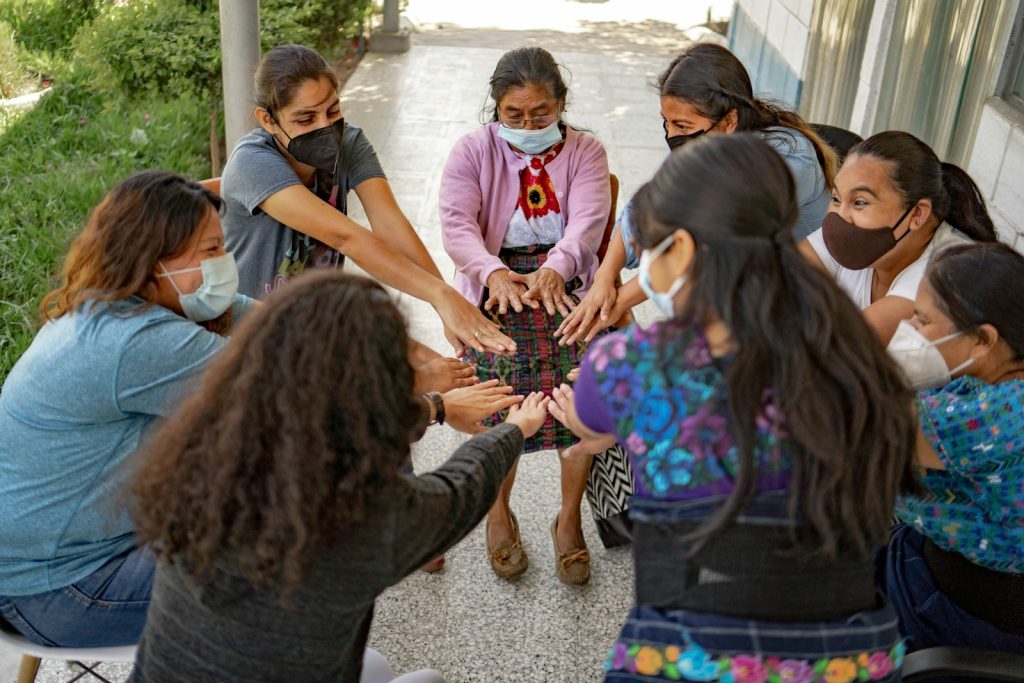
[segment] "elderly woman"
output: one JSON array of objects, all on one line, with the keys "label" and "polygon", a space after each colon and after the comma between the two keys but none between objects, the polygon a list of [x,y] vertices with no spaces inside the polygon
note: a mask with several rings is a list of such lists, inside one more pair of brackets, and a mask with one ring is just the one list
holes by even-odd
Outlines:
[{"label": "elderly woman", "polygon": [[[593,136],[570,127],[563,120],[568,91],[553,56],[542,48],[519,48],[501,56],[490,80],[490,95],[495,104],[492,122],[460,139],[451,152],[442,177],[440,196],[441,224],[445,248],[456,265],[455,288],[472,303],[483,308],[518,345],[514,358],[470,351],[467,358],[476,364],[481,380],[496,376],[519,392],[552,391],[580,361],[582,346],[558,347],[552,335],[590,285],[598,263],[597,253],[610,209],[609,177],[605,150]],[[552,526],[558,578],[568,584],[584,584],[589,578],[589,557],[581,528],[580,505],[591,460],[582,458],[561,459],[562,507]],[[516,473],[513,468],[488,516],[487,547],[493,569],[502,578],[517,578],[529,565],[508,500]],[[568,430],[549,419],[535,437],[526,440],[524,452],[568,448],[575,439]]]},{"label": "elderly woman", "polygon": [[1024,653],[1024,617],[1019,607],[1024,599],[1024,510],[1020,507],[1024,477],[1024,301],[1005,293],[1024,290],[1024,257],[1005,245],[991,243],[951,247],[935,256],[918,291],[913,319],[901,323],[888,349],[916,389],[921,433],[918,439],[918,459],[925,472],[922,480],[924,495],[900,498],[896,514],[904,524],[896,528],[889,545],[886,576],[887,591],[911,650],[942,645],[972,646]]}]

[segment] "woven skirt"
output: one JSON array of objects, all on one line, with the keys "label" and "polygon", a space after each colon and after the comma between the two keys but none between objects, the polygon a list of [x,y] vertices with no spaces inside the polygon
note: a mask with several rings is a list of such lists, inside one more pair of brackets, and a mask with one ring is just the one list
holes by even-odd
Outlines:
[{"label": "woven skirt", "polygon": [[[501,331],[515,341],[517,349],[513,355],[505,356],[469,349],[464,360],[475,364],[481,381],[497,378],[500,384],[512,386],[517,394],[525,395],[537,391],[550,395],[553,388],[567,381],[568,372],[578,366],[584,357],[587,345],[582,342],[567,346],[559,346],[553,335],[564,319],[560,313],[550,316],[542,307],[535,309],[525,306],[520,314],[510,308],[506,314],[499,315],[496,307],[483,313],[500,327]],[[542,450],[567,448],[576,441],[576,436],[549,415],[542,428],[525,442],[524,454]],[[523,274],[531,273],[542,266],[552,245],[535,246],[501,249],[499,257],[511,271]],[[578,277],[566,284],[565,292],[578,302],[572,293],[582,284]],[[483,422],[490,426],[501,423],[506,413],[498,413]],[[480,310],[491,294],[485,289]]]}]

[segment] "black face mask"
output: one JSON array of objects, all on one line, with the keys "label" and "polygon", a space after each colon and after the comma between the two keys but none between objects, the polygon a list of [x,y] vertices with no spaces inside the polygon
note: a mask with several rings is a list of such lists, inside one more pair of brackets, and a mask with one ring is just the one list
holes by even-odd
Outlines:
[{"label": "black face mask", "polygon": [[671,152],[679,147],[711,131],[718,122],[713,123],[711,127],[706,130],[702,130],[686,135],[677,135],[669,137],[667,123],[663,122],[664,134],[665,140]]},{"label": "black face mask", "polygon": [[340,118],[332,124],[289,139],[287,150],[297,161],[328,173],[334,173],[339,159],[345,124],[344,118]]}]

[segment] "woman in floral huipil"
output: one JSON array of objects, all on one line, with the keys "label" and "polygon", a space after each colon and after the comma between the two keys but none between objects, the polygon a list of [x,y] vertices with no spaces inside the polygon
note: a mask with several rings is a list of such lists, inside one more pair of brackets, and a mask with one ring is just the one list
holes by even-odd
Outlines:
[{"label": "woman in floral huipil", "polygon": [[829,682],[897,681],[904,650],[894,614],[875,590],[873,557],[886,540],[897,493],[912,486],[914,425],[908,388],[857,310],[835,286],[800,258],[790,233],[798,212],[792,176],[781,158],[754,134],[708,135],[673,154],[634,198],[642,255],[639,278],[653,303],[670,319],[643,330],[635,326],[597,341],[588,353],[575,388],[560,387],[552,411],[595,449],[615,439],[626,446],[637,482],[629,513],[634,525],[636,602],[605,662],[607,681]]}]

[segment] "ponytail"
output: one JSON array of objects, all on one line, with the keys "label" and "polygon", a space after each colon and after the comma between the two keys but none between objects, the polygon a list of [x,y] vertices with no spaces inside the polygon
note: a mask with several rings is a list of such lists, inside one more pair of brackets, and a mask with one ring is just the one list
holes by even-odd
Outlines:
[{"label": "ponytail", "polygon": [[997,242],[998,238],[992,221],[988,213],[985,202],[977,185],[966,172],[954,164],[941,162],[942,182],[948,198],[948,207],[943,216],[944,220],[977,242]]},{"label": "ponytail", "polygon": [[994,242],[998,239],[981,193],[972,179],[960,167],[940,161],[932,149],[922,141],[909,133],[901,131],[886,131],[872,136],[852,147],[847,156],[862,155],[871,156],[888,163],[891,180],[907,207],[921,199],[928,199],[932,204],[932,211],[940,221],[945,221],[977,242]]}]

